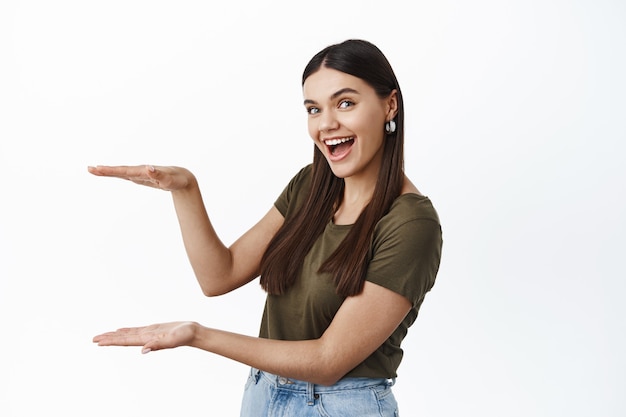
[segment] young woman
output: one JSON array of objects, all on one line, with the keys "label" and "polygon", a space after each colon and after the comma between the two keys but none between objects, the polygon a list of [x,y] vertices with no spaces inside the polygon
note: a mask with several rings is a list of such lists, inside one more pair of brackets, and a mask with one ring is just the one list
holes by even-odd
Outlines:
[{"label": "young woman", "polygon": [[442,237],[438,216],[429,199],[420,193],[403,172],[404,116],[402,94],[393,70],[382,52],[373,44],[360,40],[350,40],[325,48],[313,57],[303,72],[304,105],[308,115],[308,131],[316,147],[312,164],[306,166],[293,178],[264,217],[228,248],[219,240],[206,212],[196,178],[185,168],[148,166],[88,167],[93,175],[121,178],[171,192],[189,260],[204,293],[209,297],[227,293],[260,277],[260,285],[268,293],[258,338],[205,327],[195,322],[176,322],[107,332],[92,339],[99,345],[142,346],[143,353],[186,345],[199,348],[251,366],[244,392],[241,416],[398,416],[398,408],[391,390],[403,354],[401,344],[437,274],[441,255]]}]

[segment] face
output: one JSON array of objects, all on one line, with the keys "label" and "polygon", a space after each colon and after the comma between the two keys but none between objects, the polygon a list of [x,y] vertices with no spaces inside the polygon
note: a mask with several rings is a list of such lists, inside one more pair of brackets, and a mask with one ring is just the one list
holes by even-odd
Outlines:
[{"label": "face", "polygon": [[384,123],[396,116],[397,108],[397,96],[395,90],[386,98],[380,99],[374,89],[360,78],[332,69],[322,67],[306,79],[303,86],[304,104],[308,114],[308,128],[310,136],[326,158],[334,174],[341,178],[376,178],[381,162],[384,138]]}]

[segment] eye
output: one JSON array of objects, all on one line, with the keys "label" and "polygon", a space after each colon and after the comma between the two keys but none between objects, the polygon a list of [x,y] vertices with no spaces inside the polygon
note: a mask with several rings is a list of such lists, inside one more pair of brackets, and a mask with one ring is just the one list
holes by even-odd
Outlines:
[{"label": "eye", "polygon": [[346,109],[354,105],[355,103],[349,100],[342,100],[339,104],[339,108],[342,109]]},{"label": "eye", "polygon": [[320,112],[319,108],[315,107],[307,107],[306,110],[308,114],[313,115],[314,115]]}]

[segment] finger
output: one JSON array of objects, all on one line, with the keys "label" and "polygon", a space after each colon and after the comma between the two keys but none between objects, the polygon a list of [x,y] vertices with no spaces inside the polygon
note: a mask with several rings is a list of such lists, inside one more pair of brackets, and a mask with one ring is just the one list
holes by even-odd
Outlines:
[{"label": "finger", "polygon": [[145,344],[145,338],[135,334],[126,335],[122,334],[110,333],[112,334],[105,334],[98,336],[94,338],[94,342],[98,344],[98,346],[141,346]]},{"label": "finger", "polygon": [[163,349],[163,348],[159,343],[158,339],[156,339],[143,344],[141,352],[142,354],[146,354],[153,351],[157,351]]},{"label": "finger", "polygon": [[94,337],[93,342],[98,344],[105,343],[117,342],[121,341],[122,342],[134,339],[141,340],[141,336],[149,326],[144,327],[126,328],[121,328],[114,331],[108,332],[103,333]]},{"label": "finger", "polygon": [[146,165],[145,167],[145,171],[147,179],[151,182],[153,186],[157,186],[157,188],[160,184],[160,180],[163,176],[163,172],[152,165]]},{"label": "finger", "polygon": [[99,176],[120,176],[120,173],[125,171],[130,167],[124,166],[113,166],[97,165],[95,166],[88,166],[88,171],[93,174]]},{"label": "finger", "polygon": [[103,176],[120,178],[129,180],[142,178],[146,180],[150,178],[148,174],[151,170],[146,165],[136,166],[112,166],[99,165],[95,166],[89,166],[87,171],[96,176]]},{"label": "finger", "polygon": [[171,179],[169,179],[165,172],[152,165],[130,166],[100,166],[92,166],[88,167],[88,171],[94,175],[98,176],[113,177],[127,180],[139,185],[160,189],[167,189],[162,185],[171,183]]},{"label": "finger", "polygon": [[179,187],[176,183],[176,176],[171,168],[156,167],[152,165],[146,165],[146,175],[151,184],[144,184],[167,191],[170,191]]},{"label": "finger", "polygon": [[177,346],[172,344],[168,339],[166,335],[161,334],[159,335],[153,335],[153,337],[143,345],[142,349],[142,353],[145,354],[154,351],[173,348]]}]

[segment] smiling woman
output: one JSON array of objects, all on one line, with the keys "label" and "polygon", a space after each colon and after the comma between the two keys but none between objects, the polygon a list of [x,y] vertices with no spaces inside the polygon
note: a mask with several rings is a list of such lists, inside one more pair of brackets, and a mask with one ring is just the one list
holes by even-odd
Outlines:
[{"label": "smiling woman", "polygon": [[379,172],[383,147],[384,130],[380,128],[386,121],[393,120],[397,112],[397,89],[392,90],[379,97],[375,90],[360,78],[325,66],[309,76],[304,84],[305,105],[309,115],[309,133],[329,162],[334,174],[339,177],[355,179],[363,175],[373,177]]},{"label": "smiling woman", "polygon": [[193,346],[251,366],[242,404],[241,416],[265,416],[269,409],[300,416],[338,415],[345,416],[398,416],[398,407],[391,390],[403,355],[402,343],[436,277],[441,256],[442,236],[438,215],[428,197],[423,196],[403,172],[404,112],[401,90],[387,59],[376,46],[364,40],[350,40],[322,49],[306,66],[302,80],[305,107],[308,113],[308,131],[315,145],[313,162],[299,170],[262,219],[228,248],[220,241],[208,217],[195,176],[185,168],[154,166],[89,166],[91,174],[120,178],[171,192],[190,264],[205,295],[214,296],[233,291],[258,277],[267,297],[258,338],[205,327],[195,322],[176,322],[120,330],[95,336],[94,341],[100,345],[142,346],[143,353],[181,346]]}]

